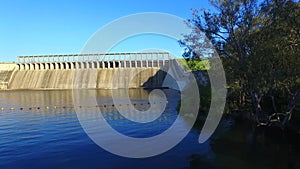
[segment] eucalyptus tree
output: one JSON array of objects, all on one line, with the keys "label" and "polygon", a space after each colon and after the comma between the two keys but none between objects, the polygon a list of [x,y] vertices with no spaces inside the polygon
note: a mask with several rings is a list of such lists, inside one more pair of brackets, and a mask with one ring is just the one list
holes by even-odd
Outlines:
[{"label": "eucalyptus tree", "polygon": [[247,101],[251,101],[251,97],[254,93],[259,99],[255,101],[259,104],[262,96],[267,95],[281,101],[282,106],[281,112],[284,108],[290,111],[295,105],[298,91],[300,87],[300,62],[299,58],[300,38],[300,3],[292,0],[268,0],[258,4],[257,0],[212,0],[211,3],[215,10],[214,11],[193,9],[193,17],[187,20],[187,24],[193,29],[192,33],[185,36],[179,43],[186,48],[184,55],[187,59],[204,58],[208,49],[212,47],[217,51],[223,62],[225,68],[229,92],[228,101],[231,105],[235,105],[240,109],[243,107],[248,106]]}]

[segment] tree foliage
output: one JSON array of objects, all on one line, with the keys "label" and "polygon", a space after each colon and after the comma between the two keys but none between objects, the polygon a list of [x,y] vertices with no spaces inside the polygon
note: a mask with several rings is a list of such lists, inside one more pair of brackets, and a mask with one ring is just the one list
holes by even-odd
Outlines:
[{"label": "tree foliage", "polygon": [[211,4],[215,9],[214,13],[208,10],[199,11],[193,8],[193,17],[186,22],[193,30],[191,34],[185,35],[184,39],[180,41],[180,44],[185,47],[186,51],[183,55],[187,58],[201,58],[205,57],[212,47],[217,51],[222,60],[225,70],[229,90],[228,101],[236,104],[240,107],[244,106],[251,97],[252,92],[258,93],[258,95],[271,95],[284,100],[286,104],[295,96],[300,87],[300,59],[299,55],[300,45],[300,3],[290,0],[268,0],[259,4],[256,0],[211,0]]}]

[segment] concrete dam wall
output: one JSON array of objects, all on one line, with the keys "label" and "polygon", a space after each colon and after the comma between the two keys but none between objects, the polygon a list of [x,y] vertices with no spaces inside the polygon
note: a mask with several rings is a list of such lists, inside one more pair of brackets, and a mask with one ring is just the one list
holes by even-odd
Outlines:
[{"label": "concrete dam wall", "polygon": [[28,70],[18,71],[20,70],[13,71],[7,86],[8,89],[71,89],[75,88],[78,89],[82,88],[91,89],[103,89],[124,88],[153,87],[161,87],[165,77],[165,73],[160,71],[160,68],[125,68],[121,69],[84,69],[62,70]]},{"label": "concrete dam wall", "polygon": [[150,53],[124,53],[102,54],[81,54],[59,55],[35,56],[18,56],[18,63],[0,63],[0,89],[87,89],[106,89],[129,88],[137,88],[141,87],[148,88],[155,88],[166,87],[178,90],[182,89],[189,81],[190,75],[184,71],[176,59],[170,59],[169,53],[163,52],[152,52]]},{"label": "concrete dam wall", "polygon": [[9,81],[11,76],[13,72],[16,68],[17,67],[15,63],[10,63],[0,62],[0,90],[3,89],[7,89],[8,81]]},{"label": "concrete dam wall", "polygon": [[140,88],[138,87],[152,88],[163,87],[163,82],[167,74],[164,70],[168,70],[170,63],[170,58],[169,53],[163,52],[152,52],[150,53],[118,53],[96,54],[79,54],[57,55],[31,56],[18,56],[18,63],[6,63],[0,64],[0,85],[1,89],[83,89],[104,89],[127,88]]}]

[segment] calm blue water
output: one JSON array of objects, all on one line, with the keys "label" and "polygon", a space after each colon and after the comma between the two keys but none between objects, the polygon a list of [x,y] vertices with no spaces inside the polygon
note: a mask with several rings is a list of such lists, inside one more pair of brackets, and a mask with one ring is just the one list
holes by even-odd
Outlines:
[{"label": "calm blue water", "polygon": [[[1,93],[0,100],[0,107],[5,107],[4,111],[0,111],[0,168],[9,169],[28,168],[33,169],[37,168],[76,169],[88,168],[95,169],[112,168],[110,169],[125,168],[184,168],[189,166],[189,157],[193,154],[207,154],[209,160],[211,154],[211,150],[208,142],[202,145],[198,144],[198,135],[196,131],[190,133],[179,145],[165,153],[154,157],[139,159],[124,158],[110,153],[97,146],[86,134],[79,123],[73,107],[72,96],[72,91],[6,91]],[[133,137],[149,137],[159,134],[171,126],[177,116],[176,105],[177,107],[179,93],[171,90],[165,90],[168,95],[168,102],[167,110],[156,120],[148,124],[137,124],[120,117],[111,105],[113,104],[109,99],[111,96],[109,91],[99,90],[97,93],[97,100],[107,107],[103,113],[110,125],[123,134]],[[147,109],[148,104],[148,92],[142,89],[135,89],[130,91],[131,100],[137,109]],[[107,135],[108,139],[111,133],[103,133],[103,137]],[[9,110],[12,106],[15,110]]]},{"label": "calm blue water", "polygon": [[[249,124],[235,124],[229,119],[224,119],[220,124],[213,137],[202,145],[198,143],[199,132],[203,123],[198,122],[185,138],[174,148],[160,155],[148,158],[137,159],[121,157],[105,151],[92,141],[84,131],[79,122],[73,106],[72,91],[60,90],[62,91],[0,91],[0,107],[5,109],[0,111],[0,169],[83,169],[87,168],[92,169],[129,169],[136,168],[151,169],[155,168],[170,169],[202,168],[235,169],[247,168],[252,169],[296,169],[300,168],[300,141],[293,139],[288,139],[284,136],[269,137],[267,132],[254,130]],[[121,116],[114,108],[110,90],[96,90],[96,96],[99,107],[82,107],[82,109],[92,111],[97,108],[101,109],[103,116],[114,129],[125,135],[140,138],[153,136],[161,133],[170,127],[177,117],[176,106],[180,97],[178,92],[171,90],[164,90],[169,99],[166,110],[158,119],[150,123],[141,124],[133,123]],[[134,89],[129,92],[132,103],[136,109],[143,110],[149,108],[148,92],[142,89]],[[111,132],[104,132],[100,134],[111,144],[118,144],[121,140],[116,140]],[[183,118],[181,121],[182,127],[188,127]],[[92,123],[94,118],[86,118]],[[10,110],[13,106],[14,110]]]}]

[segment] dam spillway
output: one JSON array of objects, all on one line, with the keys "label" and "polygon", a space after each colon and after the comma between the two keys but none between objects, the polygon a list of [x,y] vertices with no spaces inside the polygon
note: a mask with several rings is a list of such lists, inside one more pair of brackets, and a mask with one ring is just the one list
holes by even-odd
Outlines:
[{"label": "dam spillway", "polygon": [[148,88],[164,87],[163,82],[166,76],[166,72],[170,66],[171,62],[170,54],[166,52],[151,52],[149,53],[120,53],[98,54],[80,54],[58,55],[28,56],[19,56],[18,61],[12,69],[2,70],[0,68],[0,79],[2,76],[2,88],[7,89],[71,89],[75,88],[100,89],[127,88],[150,87]]}]

